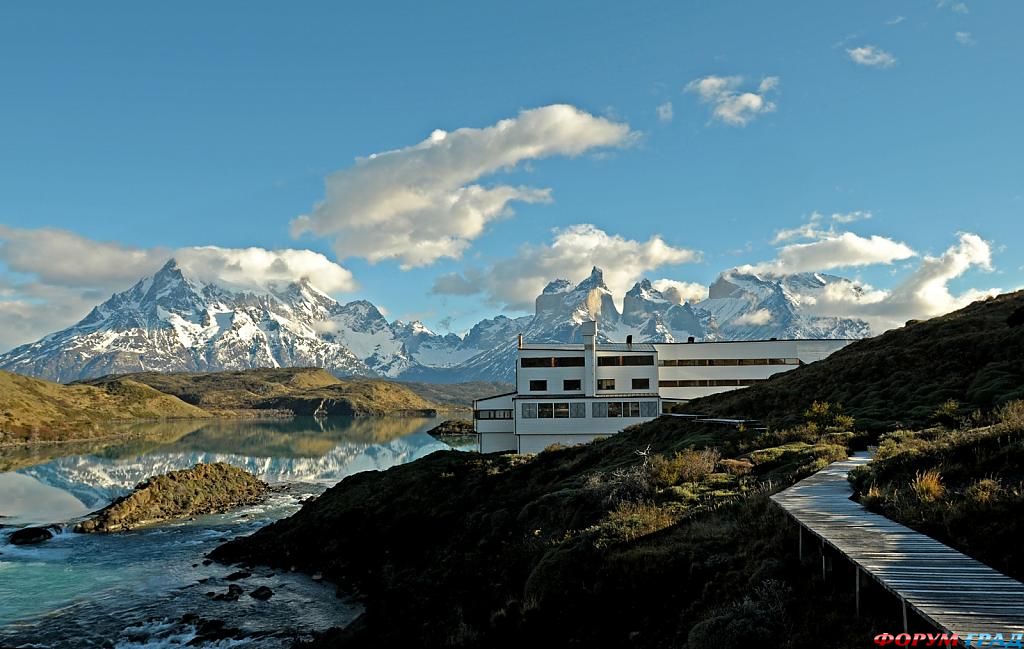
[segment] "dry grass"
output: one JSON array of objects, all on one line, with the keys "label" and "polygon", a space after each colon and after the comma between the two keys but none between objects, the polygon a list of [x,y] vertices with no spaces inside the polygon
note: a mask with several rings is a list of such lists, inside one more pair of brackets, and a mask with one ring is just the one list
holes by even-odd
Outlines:
[{"label": "dry grass", "polygon": [[717,449],[703,449],[701,450],[686,450],[675,453],[671,458],[661,455],[656,455],[651,458],[650,464],[651,476],[656,486],[664,488],[683,482],[696,482],[712,474],[721,456]]},{"label": "dry grass", "polygon": [[945,493],[945,488],[942,482],[941,474],[937,470],[931,469],[926,471],[919,471],[911,483],[911,490],[920,501],[925,502],[935,502],[941,499]]}]

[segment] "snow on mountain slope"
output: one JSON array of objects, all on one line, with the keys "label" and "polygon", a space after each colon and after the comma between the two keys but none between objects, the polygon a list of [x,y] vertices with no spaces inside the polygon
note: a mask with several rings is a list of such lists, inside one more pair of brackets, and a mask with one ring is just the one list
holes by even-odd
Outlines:
[{"label": "snow on mountain slope", "polygon": [[533,342],[579,342],[579,325],[591,319],[598,320],[600,341],[675,342],[688,340],[743,340],[776,338],[860,338],[871,333],[863,320],[814,316],[811,308],[825,292],[845,291],[857,295],[863,290],[855,282],[831,275],[808,273],[773,278],[727,271],[710,286],[708,298],[698,303],[677,303],[643,279],[625,294],[621,314],[599,268],[578,283],[556,278],[536,298],[534,315],[512,318],[501,315],[480,321],[464,335],[435,333],[420,322],[389,322],[377,306],[363,299],[341,304],[304,280],[287,284],[269,284],[262,290],[232,290],[188,277],[172,259],[158,272],[98,306],[78,324],[0,356],[0,369],[61,381],[132,371],[205,371],[286,366],[320,366],[338,375],[364,375],[423,381],[447,382],[509,380],[513,377],[518,334]]}]

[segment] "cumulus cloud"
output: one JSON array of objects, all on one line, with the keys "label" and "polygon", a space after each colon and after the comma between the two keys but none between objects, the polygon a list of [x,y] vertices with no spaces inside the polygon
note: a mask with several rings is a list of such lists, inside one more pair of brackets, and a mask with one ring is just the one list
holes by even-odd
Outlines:
[{"label": "cumulus cloud", "polygon": [[665,123],[673,121],[674,113],[672,101],[667,101],[657,107],[656,110],[659,121]]},{"label": "cumulus cloud", "polygon": [[954,40],[958,43],[965,46],[972,46],[976,44],[976,42],[970,32],[962,31],[957,31],[954,35]]},{"label": "cumulus cloud", "polygon": [[471,269],[460,273],[440,276],[435,281],[431,292],[442,294],[482,294],[490,303],[518,310],[532,310],[534,299],[552,278],[564,278],[576,282],[586,277],[594,265],[604,269],[604,280],[618,300],[645,273],[665,265],[695,262],[702,257],[698,251],[672,246],[656,235],[643,242],[610,234],[590,224],[579,224],[555,230],[551,244],[523,245],[515,257],[499,260],[486,269]]},{"label": "cumulus cloud", "polygon": [[896,64],[897,60],[892,54],[873,45],[866,45],[858,47],[846,49],[849,58],[857,64],[871,67],[888,68]]},{"label": "cumulus cloud", "polygon": [[961,232],[957,242],[939,256],[925,256],[917,268],[891,289],[841,290],[823,292],[812,304],[812,310],[823,315],[858,317],[867,320],[876,334],[903,325],[906,320],[934,317],[963,307],[971,302],[1000,292],[999,288],[979,289],[967,289],[955,295],[948,284],[973,269],[992,270],[991,244],[977,234]]},{"label": "cumulus cloud", "polygon": [[771,76],[763,78],[755,90],[740,91],[743,80],[742,76],[720,76],[711,75],[692,81],[685,86],[684,91],[696,94],[703,103],[709,104],[712,108],[712,119],[734,126],[744,126],[758,115],[775,111],[777,105],[767,97],[776,92],[779,84],[779,77]]},{"label": "cumulus cloud", "polygon": [[965,14],[969,14],[969,8],[967,4],[963,2],[958,2],[954,0],[938,0],[937,5],[940,8],[947,8],[956,13]]},{"label": "cumulus cloud", "polygon": [[897,15],[885,21],[885,25],[890,26],[894,26],[900,24],[906,20],[905,16]]},{"label": "cumulus cloud", "polygon": [[570,105],[552,105],[520,112],[517,116],[484,128],[463,128],[450,132],[435,130],[427,139],[415,145],[360,158],[353,167],[336,172],[326,178],[326,197],[308,213],[291,222],[294,237],[305,233],[332,238],[338,258],[363,257],[372,262],[396,258],[404,269],[428,265],[442,258],[459,258],[474,239],[481,235],[490,221],[510,215],[512,202],[538,203],[551,201],[550,189],[507,185],[484,186],[476,182],[497,172],[514,169],[519,163],[554,156],[574,157],[596,148],[623,146],[635,136],[628,125],[592,115]]},{"label": "cumulus cloud", "polygon": [[832,232],[817,233],[817,241],[789,244],[778,250],[776,259],[764,263],[742,266],[740,271],[771,275],[775,275],[882,264],[887,264],[917,256],[907,244],[877,235],[863,237],[851,232],[836,233]]},{"label": "cumulus cloud", "polygon": [[709,290],[707,286],[703,284],[692,282],[686,282],[663,278],[652,282],[652,286],[657,290],[663,293],[666,298],[677,304],[681,304],[685,302],[698,302],[708,297]]},{"label": "cumulus cloud", "polygon": [[51,228],[13,228],[0,225],[0,261],[7,272],[0,275],[0,349],[10,348],[72,324],[113,293],[127,289],[140,279],[155,272],[173,256],[188,277],[204,282],[216,281],[223,286],[237,289],[262,290],[271,285],[306,279],[320,290],[331,293],[349,292],[357,287],[350,271],[329,260],[322,254],[307,250],[269,250],[258,248],[185,247],[176,249],[131,247],[114,242],[96,241],[69,231]]},{"label": "cumulus cloud", "polygon": [[740,325],[759,326],[769,324],[773,318],[771,312],[767,309],[758,309],[743,314],[733,320],[733,324]]}]

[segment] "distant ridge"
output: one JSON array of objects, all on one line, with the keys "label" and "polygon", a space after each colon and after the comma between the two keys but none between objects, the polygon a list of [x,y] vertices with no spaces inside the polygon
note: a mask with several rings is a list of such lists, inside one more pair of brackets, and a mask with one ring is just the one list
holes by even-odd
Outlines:
[{"label": "distant ridge", "polygon": [[623,297],[621,313],[599,267],[576,285],[565,279],[552,280],[535,300],[535,315],[512,318],[502,315],[480,321],[463,335],[435,333],[419,322],[388,321],[378,307],[365,299],[342,304],[304,280],[289,283],[271,282],[260,288],[239,288],[193,277],[172,259],[157,272],[97,306],[77,324],[0,355],[0,369],[63,383],[118,373],[141,372],[200,372],[285,367],[320,367],[337,376],[383,377],[422,382],[512,381],[516,337],[521,333],[533,342],[572,342],[582,321],[599,319],[601,339],[622,341],[628,336],[639,342],[670,342],[687,340],[744,340],[770,338],[862,338],[870,333],[865,321],[809,315],[807,307],[825,290],[858,291],[857,284],[836,276],[808,273],[769,279],[729,270],[710,286],[708,298],[694,303],[678,301],[678,295],[657,290],[648,279],[639,280]]}]

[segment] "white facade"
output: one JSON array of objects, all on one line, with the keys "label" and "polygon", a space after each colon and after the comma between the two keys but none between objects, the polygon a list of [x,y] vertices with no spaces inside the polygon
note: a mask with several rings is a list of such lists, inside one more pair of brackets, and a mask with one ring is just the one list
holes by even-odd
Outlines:
[{"label": "white facade", "polygon": [[656,418],[671,404],[752,385],[778,373],[824,358],[853,341],[847,340],[783,340],[698,343],[596,343],[596,322],[581,324],[582,344],[520,344],[516,372],[516,392],[474,401],[474,427],[479,434],[481,452],[511,451],[534,454],[555,443],[567,445],[588,442],[598,437],[615,434],[627,426]]}]

